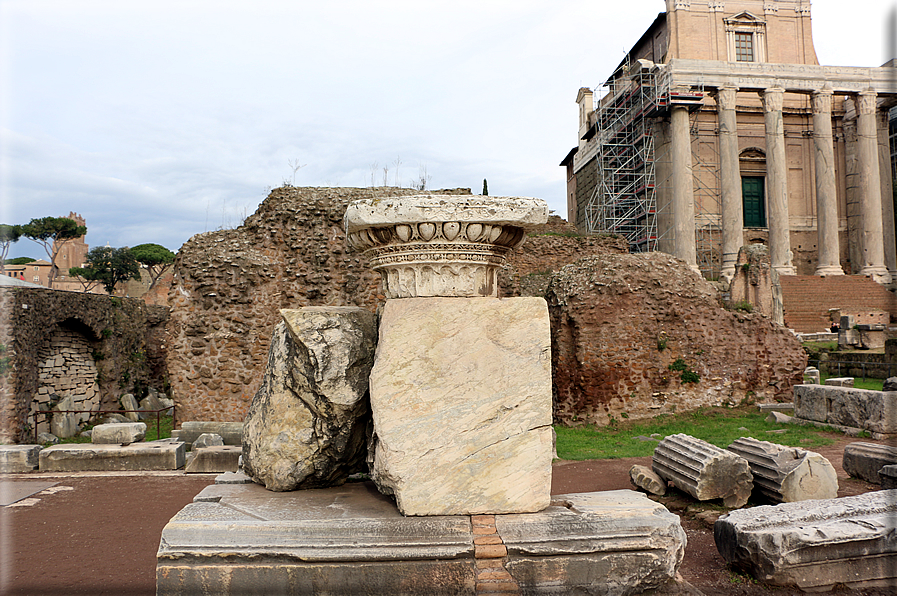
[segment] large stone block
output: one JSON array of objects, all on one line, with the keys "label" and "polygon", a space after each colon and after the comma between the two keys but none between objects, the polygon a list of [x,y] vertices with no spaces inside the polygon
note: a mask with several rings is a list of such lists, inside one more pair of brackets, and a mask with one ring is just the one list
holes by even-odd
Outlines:
[{"label": "large stone block", "polygon": [[859,478],[877,485],[880,481],[879,472],[883,466],[897,464],[897,447],[863,442],[855,442],[846,446],[842,460],[842,468],[852,477]]},{"label": "large stone block", "polygon": [[628,489],[554,496],[550,507],[539,513],[502,515],[494,517],[497,531],[508,551],[507,569],[518,583],[523,594],[640,594],[647,590],[660,587],[674,578],[684,555],[687,539],[678,517],[642,494]]},{"label": "large stone block", "polygon": [[79,429],[79,419],[78,414],[63,413],[76,409],[74,400],[72,396],[68,396],[59,401],[57,405],[53,407],[53,413],[50,420],[50,432],[61,439],[69,438],[75,436]]},{"label": "large stone block", "polygon": [[136,443],[125,446],[106,444],[75,444],[55,445],[44,449],[40,452],[39,465],[41,472],[93,471],[175,470],[183,467],[185,463],[185,447],[183,443],[172,443],[154,442],[152,443]]},{"label": "large stone block", "polygon": [[860,496],[757,507],[732,512],[719,518],[714,527],[714,537],[719,552],[728,563],[749,573],[761,581],[783,586],[796,586],[805,591],[831,590],[836,584],[854,588],[874,586],[893,587],[897,581],[897,490],[871,492]]},{"label": "large stone block", "polygon": [[373,362],[377,335],[376,318],[373,313],[358,307],[308,307],[298,310],[282,310],[284,322],[276,327],[270,346],[268,365],[262,385],[254,399],[244,425],[243,438],[243,468],[247,475],[270,490],[280,491],[339,485],[364,464],[370,413],[368,399],[368,378]]},{"label": "large stone block", "polygon": [[808,385],[799,385],[794,387],[794,415],[798,418],[866,430],[873,433],[884,435],[897,434],[897,392],[887,392],[834,386]]},{"label": "large stone block", "polygon": [[652,468],[660,477],[673,483],[676,487],[701,501],[721,499],[727,507],[741,507],[746,504],[752,491],[752,474],[748,462],[740,456],[722,449],[702,440],[683,434],[675,434],[664,438],[655,449],[652,460]]},{"label": "large stone block", "polygon": [[828,460],[817,453],[798,448],[784,446],[748,437],[741,437],[726,448],[746,459],[750,466],[753,477],[754,493],[774,503],[836,498],[838,489],[837,472]]},{"label": "large stone block", "polygon": [[0,473],[24,473],[33,471],[39,466],[39,454],[43,447],[42,445],[0,445]]},{"label": "large stone block", "polygon": [[91,436],[91,442],[95,444],[126,444],[142,441],[145,437],[147,427],[145,423],[141,422],[130,422],[128,423],[111,423],[101,424],[94,427]]},{"label": "large stone block", "polygon": [[491,298],[411,298],[387,301],[382,314],[380,339],[370,381],[375,436],[371,474],[381,491],[395,495],[400,510],[406,515],[527,512],[538,511],[550,504],[552,406],[550,340],[546,302],[540,298],[495,299]]},{"label": "large stone block", "polygon": [[242,452],[241,447],[233,446],[216,445],[194,449],[193,454],[185,469],[185,473],[225,473],[229,472],[234,473],[237,471],[239,458]]},{"label": "large stone block", "polygon": [[181,427],[178,432],[178,439],[186,444],[187,448],[191,448],[194,441],[203,434],[216,434],[222,437],[225,445],[242,445],[243,430],[244,422],[238,422],[194,421],[186,421],[181,423]]}]

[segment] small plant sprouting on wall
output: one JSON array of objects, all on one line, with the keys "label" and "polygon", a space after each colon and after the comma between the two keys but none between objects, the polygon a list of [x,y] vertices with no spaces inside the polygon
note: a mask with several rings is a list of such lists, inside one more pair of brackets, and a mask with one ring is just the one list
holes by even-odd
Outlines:
[{"label": "small plant sprouting on wall", "polygon": [[107,339],[112,336],[113,332],[113,330],[112,329],[107,327],[103,329],[101,333],[103,338]]},{"label": "small plant sprouting on wall", "polygon": [[668,342],[668,338],[664,335],[660,335],[657,339],[657,347],[658,351],[662,352],[666,349]]},{"label": "small plant sprouting on wall", "polygon": [[694,371],[692,371],[682,358],[677,358],[673,363],[668,366],[668,370],[680,372],[680,381],[683,383],[700,383],[700,376]]},{"label": "small plant sprouting on wall", "polygon": [[750,270],[751,266],[751,264],[749,263],[745,263],[741,265],[741,267],[742,271],[746,273]]},{"label": "small plant sprouting on wall", "polygon": [[742,300],[732,304],[732,308],[737,311],[751,313],[753,309],[753,304],[746,300]]}]

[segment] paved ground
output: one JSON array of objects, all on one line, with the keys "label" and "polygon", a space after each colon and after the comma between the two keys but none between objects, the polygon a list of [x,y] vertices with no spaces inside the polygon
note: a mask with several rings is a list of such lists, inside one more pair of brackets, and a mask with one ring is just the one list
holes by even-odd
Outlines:
[{"label": "paved ground", "polygon": [[[58,475],[31,474],[0,477],[5,487],[0,494],[26,496],[9,506],[0,507],[0,595],[153,595],[155,591],[155,556],[162,530],[167,521],[207,485],[213,483],[215,475],[190,475],[148,472],[141,474],[130,473]],[[676,492],[661,501],[681,517],[688,539],[685,559],[680,571],[683,578],[707,596],[769,594],[788,595],[790,590],[770,589],[729,570],[717,552],[712,537],[712,516],[686,496]],[[551,490],[555,494],[631,488],[627,473],[633,463],[650,464],[650,458],[556,463]],[[847,478],[840,466],[844,446],[853,440],[840,438],[834,446],[816,450],[828,457],[839,472],[840,496],[864,493],[879,487]],[[849,592],[853,596],[876,596],[897,593],[897,586],[892,590],[866,590]],[[29,483],[35,494],[29,494]]]}]

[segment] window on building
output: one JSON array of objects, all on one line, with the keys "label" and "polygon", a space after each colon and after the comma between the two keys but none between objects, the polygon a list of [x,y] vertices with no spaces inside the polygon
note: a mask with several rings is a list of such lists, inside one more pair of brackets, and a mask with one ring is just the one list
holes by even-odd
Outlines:
[{"label": "window on building", "polygon": [[760,176],[742,176],[742,183],[743,205],[743,225],[747,228],[762,228],[766,227],[764,190],[764,177]]},{"label": "window on building", "polygon": [[735,53],[736,61],[743,62],[754,62],[754,53],[753,34],[751,33],[735,32]]},{"label": "window on building", "polygon": [[33,278],[33,282],[35,283],[39,283],[40,281],[40,280],[39,276],[34,276]]}]

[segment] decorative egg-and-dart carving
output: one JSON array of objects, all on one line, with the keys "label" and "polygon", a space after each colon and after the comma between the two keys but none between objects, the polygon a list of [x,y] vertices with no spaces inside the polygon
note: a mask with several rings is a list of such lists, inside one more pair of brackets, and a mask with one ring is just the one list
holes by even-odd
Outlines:
[{"label": "decorative egg-and-dart carving", "polygon": [[498,296],[497,273],[508,251],[521,245],[525,239],[526,228],[547,222],[548,207],[541,199],[446,195],[418,195],[414,196],[356,201],[348,207],[344,220],[348,244],[352,249],[367,251],[373,269],[382,274],[386,298],[445,296]]}]

